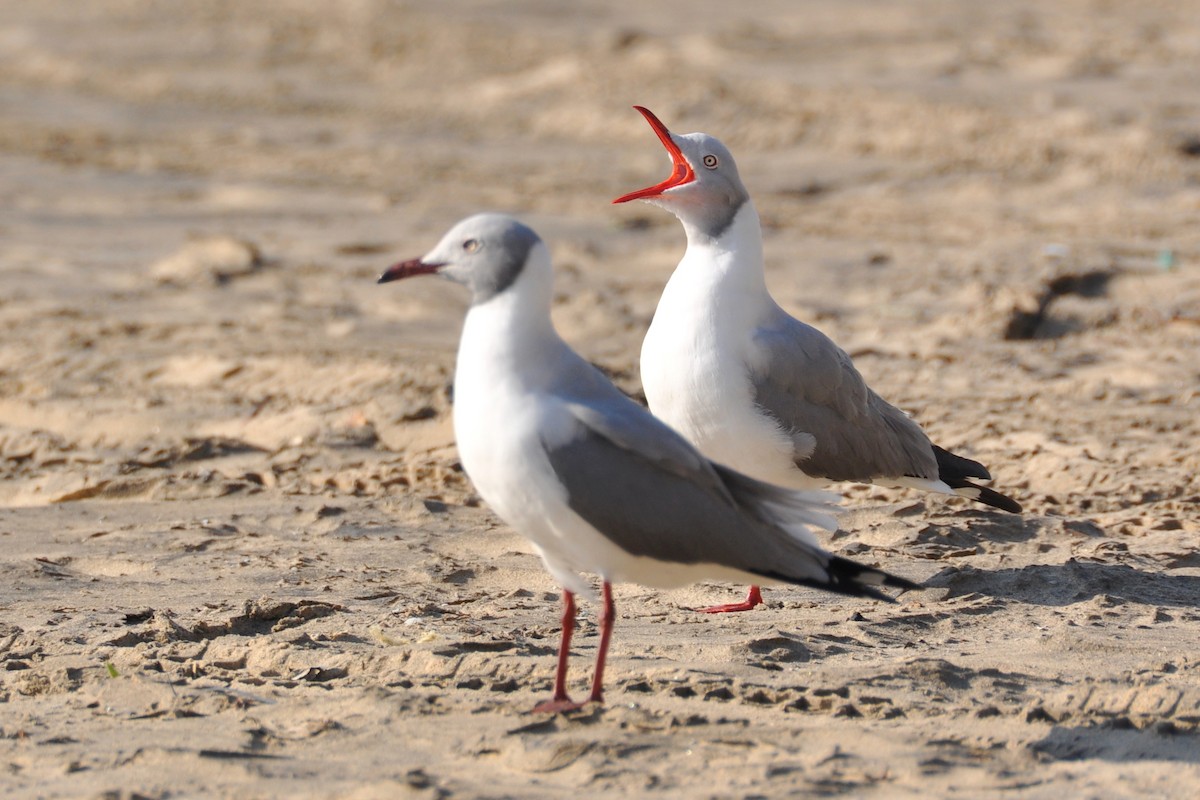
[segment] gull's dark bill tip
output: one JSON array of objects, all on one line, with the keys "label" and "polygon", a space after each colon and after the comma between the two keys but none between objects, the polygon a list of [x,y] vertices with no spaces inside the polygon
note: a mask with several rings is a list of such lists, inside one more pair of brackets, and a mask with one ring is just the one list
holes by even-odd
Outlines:
[{"label": "gull's dark bill tip", "polygon": [[420,258],[415,258],[392,265],[383,272],[377,280],[377,285],[419,275],[434,274],[445,264],[437,263],[424,263]]}]

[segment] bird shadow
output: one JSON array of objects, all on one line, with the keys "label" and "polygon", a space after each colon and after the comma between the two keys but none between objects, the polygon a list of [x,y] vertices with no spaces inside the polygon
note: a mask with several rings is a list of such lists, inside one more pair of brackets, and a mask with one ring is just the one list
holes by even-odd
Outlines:
[{"label": "bird shadow", "polygon": [[945,568],[924,582],[926,588],[944,588],[949,590],[946,599],[967,595],[985,595],[1042,606],[1065,606],[1089,600],[1102,595],[1130,602],[1185,608],[1200,608],[1200,576],[1141,571],[1127,565],[1071,560],[1061,564],[1038,564],[1006,569],[988,570],[965,566]]},{"label": "bird shadow", "polygon": [[955,544],[965,546],[982,542],[1003,543],[1017,543],[1029,541],[1043,534],[1045,527],[1044,522],[1036,518],[998,512],[966,509],[949,514],[953,521],[939,520],[932,521],[917,532],[915,542]]},{"label": "bird shadow", "polygon": [[1093,299],[1107,297],[1110,281],[1118,274],[1115,269],[1097,269],[1085,272],[1060,275],[1047,283],[1039,295],[1036,309],[1032,311],[1014,308],[1002,338],[1009,341],[1060,338],[1085,327],[1080,321],[1068,318],[1055,318],[1050,316],[1050,309],[1057,298],[1072,295]]},{"label": "bird shadow", "polygon": [[1200,752],[1196,734],[1180,731],[1172,726],[1162,730],[1155,728],[1138,729],[1130,723],[1113,722],[1100,725],[1056,726],[1042,739],[1031,744],[1030,748],[1045,758],[1057,761],[1078,761],[1096,759],[1112,762],[1165,761],[1200,764]]}]

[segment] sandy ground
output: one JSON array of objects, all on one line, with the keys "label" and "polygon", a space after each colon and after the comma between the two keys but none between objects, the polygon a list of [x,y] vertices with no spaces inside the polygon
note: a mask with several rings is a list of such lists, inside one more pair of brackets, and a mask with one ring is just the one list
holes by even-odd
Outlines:
[{"label": "sandy ground", "polygon": [[[1194,797],[1200,778],[1200,445],[1200,4],[1193,2],[556,2],[3,1],[0,6],[0,794],[34,797],[715,797]],[[391,260],[422,254],[451,223],[480,209],[514,211],[543,232],[558,261],[556,320],[566,338],[635,394],[639,342],[684,241],[676,220],[653,207],[610,207],[610,198],[664,177],[667,160],[631,103],[652,107],[675,131],[706,130],[730,145],[765,221],[770,285],[783,306],[837,338],[879,392],[916,415],[937,442],[981,460],[1028,511],[1020,517],[908,493],[849,486],[834,550],[929,584],[892,607],[777,587],[756,612],[709,619],[688,607],[736,598],[742,587],[710,584],[668,594],[621,586],[607,707],[548,719],[526,713],[550,688],[559,609],[556,589],[519,537],[480,505],[457,464],[448,417],[454,347],[465,299],[457,287],[433,280],[377,287],[372,280]],[[595,607],[584,605],[572,678],[581,691],[595,650]]]}]

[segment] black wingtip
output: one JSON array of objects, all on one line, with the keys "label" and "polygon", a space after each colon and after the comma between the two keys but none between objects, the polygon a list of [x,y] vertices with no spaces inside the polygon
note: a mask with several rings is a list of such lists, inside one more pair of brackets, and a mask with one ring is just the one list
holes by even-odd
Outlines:
[{"label": "black wingtip", "polygon": [[952,453],[936,445],[932,445],[937,463],[939,474],[939,478],[953,486],[952,480],[971,478],[986,480],[991,480],[990,472],[981,463]]},{"label": "black wingtip", "polygon": [[946,481],[957,494],[979,503],[1015,514],[1020,514],[1023,510],[1021,505],[1011,498],[987,487],[980,486],[964,479],[956,479],[952,481]]},{"label": "black wingtip", "polygon": [[827,576],[826,580],[814,579],[800,579],[776,573],[759,573],[766,577],[794,584],[798,584],[846,595],[868,597],[885,602],[896,603],[895,599],[877,587],[884,587],[905,590],[920,590],[925,588],[923,585],[872,567],[867,566],[839,556],[830,556],[826,568]]},{"label": "black wingtip", "polygon": [[1023,507],[1013,499],[991,489],[986,487],[976,487],[979,491],[979,495],[973,499],[983,504],[1016,514],[1022,513]]},{"label": "black wingtip", "polygon": [[980,503],[1012,513],[1021,513],[1023,509],[1020,504],[1008,497],[991,489],[972,483],[970,479],[992,480],[990,473],[981,463],[959,456],[935,445],[933,449],[936,456],[940,479],[954,490],[963,490],[959,494]]},{"label": "black wingtip", "polygon": [[856,588],[857,592],[891,602],[896,602],[893,598],[874,587],[879,586],[904,590],[920,590],[925,588],[920,584],[875,568],[864,565],[842,557],[832,556],[827,567],[831,579],[840,584],[848,584]]}]

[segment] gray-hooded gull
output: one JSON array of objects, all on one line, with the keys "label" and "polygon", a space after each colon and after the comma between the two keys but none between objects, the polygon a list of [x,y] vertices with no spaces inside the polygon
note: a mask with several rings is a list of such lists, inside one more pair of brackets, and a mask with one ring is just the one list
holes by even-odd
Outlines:
[{"label": "gray-hooded gull", "polygon": [[[1022,509],[1013,499],[972,481],[992,478],[985,466],[932,444],[919,425],[870,389],[845,352],[818,330],[789,316],[774,300],[766,288],[760,220],[728,149],[706,133],[672,134],[650,110],[637,106],[672,158],[672,174],[659,184],[618,197],[613,203],[642,199],[675,213],[686,231],[687,249],[665,287],[641,350],[641,378],[650,409],[711,459],[770,483],[806,490],[841,480],[959,495],[1015,514]],[[749,610],[763,601],[757,586],[752,586],[744,602],[703,609],[710,612]]]},{"label": "gray-hooded gull", "polygon": [[601,702],[603,670],[614,618],[611,582],[628,581],[652,587],[674,587],[705,579],[778,581],[887,600],[880,587],[917,588],[912,582],[825,552],[809,531],[809,525],[831,526],[825,495],[793,491],[765,484],[707,460],[688,442],[627,397],[560,339],[551,322],[552,274],[549,252],[533,230],[507,215],[479,214],[457,223],[426,256],[396,264],[382,274],[379,283],[433,273],[465,285],[473,296],[460,339],[455,376],[454,430],[463,467],[484,500],[510,525],[531,540],[550,573],[563,588],[562,636],[553,698],[536,706],[535,711],[555,712],[579,708],[566,692],[567,661],[575,617],[575,593],[591,593],[582,573],[597,573],[603,582],[601,632],[589,701]]}]

